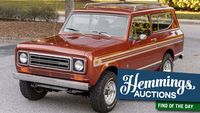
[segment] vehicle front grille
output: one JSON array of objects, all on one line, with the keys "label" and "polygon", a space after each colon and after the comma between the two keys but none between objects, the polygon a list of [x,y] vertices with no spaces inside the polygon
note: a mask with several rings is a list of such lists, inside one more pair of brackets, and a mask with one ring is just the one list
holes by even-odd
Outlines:
[{"label": "vehicle front grille", "polygon": [[62,57],[53,55],[33,53],[30,53],[29,56],[29,64],[30,66],[43,68],[54,69],[58,70],[71,71],[71,58],[69,57]]}]

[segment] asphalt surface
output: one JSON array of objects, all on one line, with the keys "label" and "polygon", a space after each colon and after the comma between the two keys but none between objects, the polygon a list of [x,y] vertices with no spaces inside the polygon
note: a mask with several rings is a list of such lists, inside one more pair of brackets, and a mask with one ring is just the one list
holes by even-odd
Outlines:
[{"label": "asphalt surface", "polygon": [[[14,62],[14,49],[16,45],[0,45],[0,113],[92,113],[94,112],[90,106],[90,102],[88,97],[70,95],[65,92],[61,92],[55,93],[56,92],[49,93],[44,99],[37,101],[30,101],[24,98],[20,93],[19,88],[18,81],[12,78],[12,73],[15,69]],[[184,56],[184,60],[179,60],[175,62],[175,67],[174,72],[200,73],[200,35],[200,25],[189,25],[185,24],[180,26],[185,33],[185,37]],[[141,102],[131,101],[119,101],[112,113],[169,113],[169,111],[157,111],[155,108],[155,102],[147,102],[139,101]],[[181,112],[175,112],[178,113],[183,113]],[[189,113],[188,111],[184,113]]]}]

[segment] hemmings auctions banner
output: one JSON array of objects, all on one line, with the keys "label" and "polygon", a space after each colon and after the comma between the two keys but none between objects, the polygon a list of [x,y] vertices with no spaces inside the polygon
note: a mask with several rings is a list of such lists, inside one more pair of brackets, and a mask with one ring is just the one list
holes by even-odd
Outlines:
[{"label": "hemmings auctions banner", "polygon": [[129,100],[137,100],[154,101],[158,101],[156,100],[163,101],[168,101],[189,102],[200,102],[200,75],[196,74],[178,73],[168,73],[151,71],[147,71],[141,70],[142,71],[136,70],[120,70],[118,71],[117,84],[117,90],[118,88],[117,95],[118,99]]}]

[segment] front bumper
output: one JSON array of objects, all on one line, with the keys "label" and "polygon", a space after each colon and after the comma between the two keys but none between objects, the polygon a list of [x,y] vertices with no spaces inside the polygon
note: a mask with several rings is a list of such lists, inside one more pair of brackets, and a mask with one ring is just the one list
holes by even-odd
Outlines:
[{"label": "front bumper", "polygon": [[13,78],[20,80],[32,82],[42,84],[53,86],[58,87],[67,88],[81,90],[88,91],[89,89],[89,84],[87,83],[74,81],[66,80],[59,79],[46,77],[43,77],[35,75],[25,74],[14,72],[13,74]]}]

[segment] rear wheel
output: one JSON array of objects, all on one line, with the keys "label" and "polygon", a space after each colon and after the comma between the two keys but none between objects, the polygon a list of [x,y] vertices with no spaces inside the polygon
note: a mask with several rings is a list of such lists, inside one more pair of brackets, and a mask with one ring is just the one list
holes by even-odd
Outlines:
[{"label": "rear wheel", "polygon": [[43,98],[47,93],[47,91],[45,89],[37,87],[36,88],[31,86],[31,82],[23,81],[20,80],[19,84],[20,86],[20,90],[23,96],[28,99],[31,100],[38,100]]},{"label": "rear wheel", "polygon": [[91,104],[93,108],[96,112],[105,113],[111,111],[115,106],[117,102],[116,93],[116,74],[110,71],[105,71],[107,72],[104,72],[100,79],[95,86],[93,86],[90,90],[90,94]]},{"label": "rear wheel", "polygon": [[168,53],[166,53],[162,61],[162,63],[160,67],[160,71],[167,72],[173,72],[173,60],[172,56]]}]

